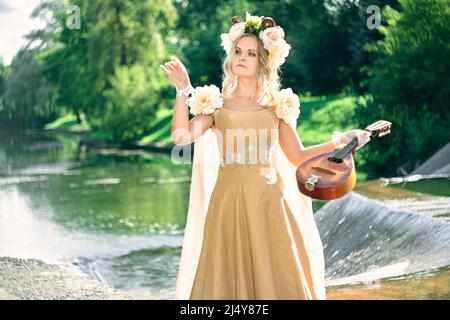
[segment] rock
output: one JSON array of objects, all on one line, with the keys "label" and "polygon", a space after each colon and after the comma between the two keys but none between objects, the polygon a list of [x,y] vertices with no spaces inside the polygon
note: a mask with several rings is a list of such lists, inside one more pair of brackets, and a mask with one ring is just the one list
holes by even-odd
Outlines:
[{"label": "rock", "polygon": [[101,283],[88,277],[74,266],[66,265],[51,265],[39,260],[33,259],[22,259],[6,257],[0,257],[0,300],[7,300],[15,299],[26,300],[87,300],[91,299],[96,300],[130,300],[134,298],[126,293]]}]

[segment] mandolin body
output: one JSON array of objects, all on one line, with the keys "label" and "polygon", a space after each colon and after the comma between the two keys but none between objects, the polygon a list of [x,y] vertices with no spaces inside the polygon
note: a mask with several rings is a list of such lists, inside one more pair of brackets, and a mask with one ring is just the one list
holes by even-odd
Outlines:
[{"label": "mandolin body", "polygon": [[327,200],[332,200],[343,196],[354,188],[356,184],[356,172],[354,164],[354,152],[351,152],[342,159],[342,162],[338,163],[327,160],[336,153],[330,152],[312,158],[301,164],[296,171],[296,176],[299,190],[304,194],[314,199]]},{"label": "mandolin body", "polygon": [[[318,155],[306,161],[297,167],[296,174],[297,184],[300,192],[312,198],[322,200],[332,200],[343,196],[353,189],[356,184],[356,173],[354,161],[355,151],[358,145],[358,138],[354,137],[348,144],[331,152]],[[378,120],[364,129],[369,132],[371,137],[380,137],[389,133],[391,128],[392,123],[384,120]]]}]

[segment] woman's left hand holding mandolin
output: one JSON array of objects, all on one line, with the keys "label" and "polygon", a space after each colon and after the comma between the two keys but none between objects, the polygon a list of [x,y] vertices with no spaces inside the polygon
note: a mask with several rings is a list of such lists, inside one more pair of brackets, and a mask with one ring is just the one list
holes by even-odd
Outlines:
[{"label": "woman's left hand holding mandolin", "polygon": [[356,130],[351,130],[343,133],[338,131],[334,131],[332,135],[332,139],[333,143],[336,148],[343,144],[347,144],[356,137],[358,138],[358,145],[355,150],[357,150],[364,146],[364,145],[370,141],[371,132],[364,130],[358,129],[354,129]]}]

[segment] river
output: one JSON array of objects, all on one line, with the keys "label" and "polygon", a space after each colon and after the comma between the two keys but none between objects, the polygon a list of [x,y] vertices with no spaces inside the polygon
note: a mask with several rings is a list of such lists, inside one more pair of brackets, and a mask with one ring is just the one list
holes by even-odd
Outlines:
[{"label": "river", "polygon": [[[78,268],[89,276],[140,299],[173,299],[188,203],[191,165],[172,163],[169,156],[140,150],[122,150],[111,148],[92,148],[82,144],[79,136],[37,131],[1,131],[0,136],[0,257],[33,258],[52,264],[69,264]],[[385,186],[378,180],[358,184],[354,191],[340,199],[327,202],[314,202],[315,217],[324,245],[326,265],[327,299],[450,299],[450,181],[446,179],[433,180]]]}]

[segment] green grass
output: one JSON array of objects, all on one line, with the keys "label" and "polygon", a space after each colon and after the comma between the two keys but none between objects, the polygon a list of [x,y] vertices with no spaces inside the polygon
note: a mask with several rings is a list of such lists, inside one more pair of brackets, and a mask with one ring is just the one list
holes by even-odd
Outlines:
[{"label": "green grass", "polygon": [[[334,130],[343,131],[357,128],[352,122],[355,109],[355,102],[358,97],[352,97],[340,95],[335,96],[313,97],[301,97],[301,112],[299,120],[297,130],[302,141],[305,147],[329,141]],[[170,128],[172,117],[172,110],[168,109],[158,110],[157,116],[151,126],[150,133],[138,139],[140,143],[155,142],[162,142],[171,143]]]},{"label": "green grass", "polygon": [[171,141],[170,132],[172,116],[172,110],[168,109],[162,109],[157,112],[155,120],[151,124],[151,128],[149,129],[149,133],[140,138],[138,142],[141,144],[144,144],[150,142],[161,142],[170,143]]},{"label": "green grass", "polygon": [[356,106],[355,104],[357,97],[336,95],[338,96],[318,97],[301,97],[301,111],[297,126],[297,130],[304,145],[306,147],[325,142],[330,140],[333,131],[345,131],[353,129],[357,129],[356,125],[352,122]]},{"label": "green grass", "polygon": [[66,130],[72,132],[82,132],[87,134],[90,139],[97,140],[110,140],[110,136],[102,130],[95,131],[91,130],[91,126],[84,119],[81,124],[77,123],[75,115],[71,114],[70,115],[66,115],[59,118],[52,122],[45,125],[45,129],[50,130]]},{"label": "green grass", "polygon": [[[355,102],[357,98],[352,96],[334,95],[336,96],[306,97],[301,97],[301,112],[298,121],[297,131],[305,147],[329,141],[334,130],[343,131],[349,130],[357,128],[352,121],[355,110]],[[156,117],[152,123],[148,132],[138,139],[139,144],[144,144],[150,142],[160,142],[171,143],[170,131],[172,116],[172,109],[161,109],[157,112]],[[78,132],[87,132],[91,138],[98,139],[108,139],[107,135],[103,132],[90,132],[90,125],[84,121],[80,124],[77,123],[75,115],[66,115],[45,126],[46,129],[63,129]]]},{"label": "green grass", "polygon": [[[344,131],[358,128],[352,121],[356,106],[355,104],[357,97],[353,96],[337,95],[333,96],[309,97],[300,97],[301,103],[301,110],[297,128],[300,137],[305,147],[329,141],[333,130]],[[171,143],[170,131],[172,116],[172,109],[163,108],[157,111],[156,116],[147,133],[137,139],[141,145],[150,142],[160,142]],[[102,132],[89,132],[90,126],[85,121],[80,125],[76,123],[76,119],[74,115],[68,115],[58,119],[53,122],[46,125],[46,129],[66,129],[72,131],[87,131],[90,137],[96,139],[108,139],[107,135]]]},{"label": "green grass", "polygon": [[398,184],[391,184],[390,186],[398,188],[405,189],[417,192],[427,193],[439,196],[443,196],[450,197],[450,181],[445,178],[438,178],[436,179],[425,179],[413,182],[402,183]]},{"label": "green grass", "polygon": [[[302,141],[305,147],[307,147],[329,141],[334,130],[345,131],[358,128],[353,121],[356,105],[358,97],[341,95],[314,97],[300,97],[301,105],[301,109],[300,116],[297,122],[297,130]],[[150,125],[150,131],[137,139],[139,144],[144,144],[150,142],[158,142],[171,143],[170,131],[172,116],[172,109],[162,108],[156,112],[156,117]],[[87,132],[90,138],[98,140],[106,140],[110,137],[104,132],[100,131],[90,131],[90,126],[84,121],[80,126],[76,121],[75,115],[68,115],[58,119],[53,122],[46,125],[46,129],[64,129],[72,131],[80,131]],[[361,182],[366,180],[367,174],[357,170],[357,181]]]},{"label": "green grass", "polygon": [[57,119],[54,121],[45,125],[45,129],[52,130],[52,129],[56,129],[67,130],[75,132],[82,132],[89,131],[90,127],[88,123],[84,121],[80,124],[77,123],[76,116],[71,114],[72,115],[66,115]]},{"label": "green grass", "polygon": [[[356,108],[356,102],[358,97],[354,96],[334,95],[336,96],[316,97],[301,97],[301,111],[300,116],[297,122],[297,131],[305,147],[311,146],[329,141],[334,130],[343,132],[354,129],[358,129],[358,127],[353,121]],[[358,182],[362,182],[367,180],[367,173],[358,170],[358,163],[360,163],[360,155],[356,152],[356,173]]]}]

